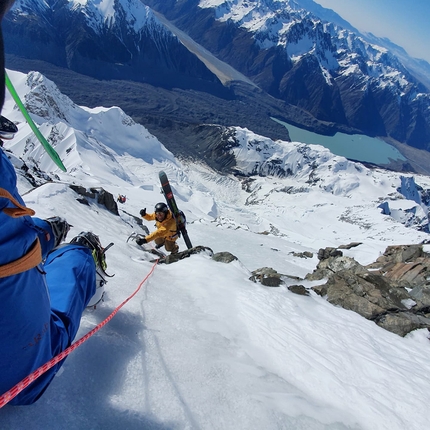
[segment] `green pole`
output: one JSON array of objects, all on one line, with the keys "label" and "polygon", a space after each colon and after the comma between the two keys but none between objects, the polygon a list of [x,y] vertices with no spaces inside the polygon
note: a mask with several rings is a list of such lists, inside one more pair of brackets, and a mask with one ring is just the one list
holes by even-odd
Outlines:
[{"label": "green pole", "polygon": [[12,97],[30,126],[32,130],[48,154],[51,158],[61,170],[65,172],[67,171],[58,154],[55,150],[47,141],[41,133],[32,119],[18,95],[6,72],[5,77],[6,85]]}]

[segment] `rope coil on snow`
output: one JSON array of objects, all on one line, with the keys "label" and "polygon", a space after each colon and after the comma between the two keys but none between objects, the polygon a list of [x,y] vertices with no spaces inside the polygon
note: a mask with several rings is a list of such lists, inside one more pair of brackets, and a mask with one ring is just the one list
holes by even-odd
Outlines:
[{"label": "rope coil on snow", "polygon": [[73,344],[30,374],[5,393],[0,396],[0,409],[9,402],[38,378],[48,370],[64,359],[73,351],[81,345],[104,326],[117,314],[120,309],[138,293],[142,286],[153,273],[158,262],[158,259],[153,265],[151,269],[145,277],[140,283],[135,291],[114,310],[105,320],[100,323],[93,329]]}]

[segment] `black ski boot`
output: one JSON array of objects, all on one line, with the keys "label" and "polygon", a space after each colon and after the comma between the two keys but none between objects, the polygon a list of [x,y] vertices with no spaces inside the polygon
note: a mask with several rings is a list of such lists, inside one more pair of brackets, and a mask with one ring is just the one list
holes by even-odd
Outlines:
[{"label": "black ski boot", "polygon": [[49,223],[51,227],[55,240],[54,248],[60,245],[66,238],[71,226],[65,219],[57,216],[48,218],[44,220]]}]

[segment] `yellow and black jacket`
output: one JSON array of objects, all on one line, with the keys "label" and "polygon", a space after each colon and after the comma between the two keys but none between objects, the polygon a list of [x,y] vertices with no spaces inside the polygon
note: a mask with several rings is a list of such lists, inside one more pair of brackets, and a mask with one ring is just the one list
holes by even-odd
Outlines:
[{"label": "yellow and black jacket", "polygon": [[178,238],[176,221],[171,212],[169,210],[165,219],[161,222],[157,221],[156,218],[155,213],[146,214],[143,218],[148,221],[156,220],[156,224],[157,229],[144,238],[149,242],[159,238],[164,238],[170,241],[176,241]]}]

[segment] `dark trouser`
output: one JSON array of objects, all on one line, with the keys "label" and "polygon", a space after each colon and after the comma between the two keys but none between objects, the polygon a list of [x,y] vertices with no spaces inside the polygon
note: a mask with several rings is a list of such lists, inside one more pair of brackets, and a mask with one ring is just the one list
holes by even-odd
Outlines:
[{"label": "dark trouser", "polygon": [[157,246],[163,246],[164,244],[165,249],[167,252],[171,252],[173,254],[178,252],[179,248],[175,241],[173,241],[163,238],[154,239]]}]

